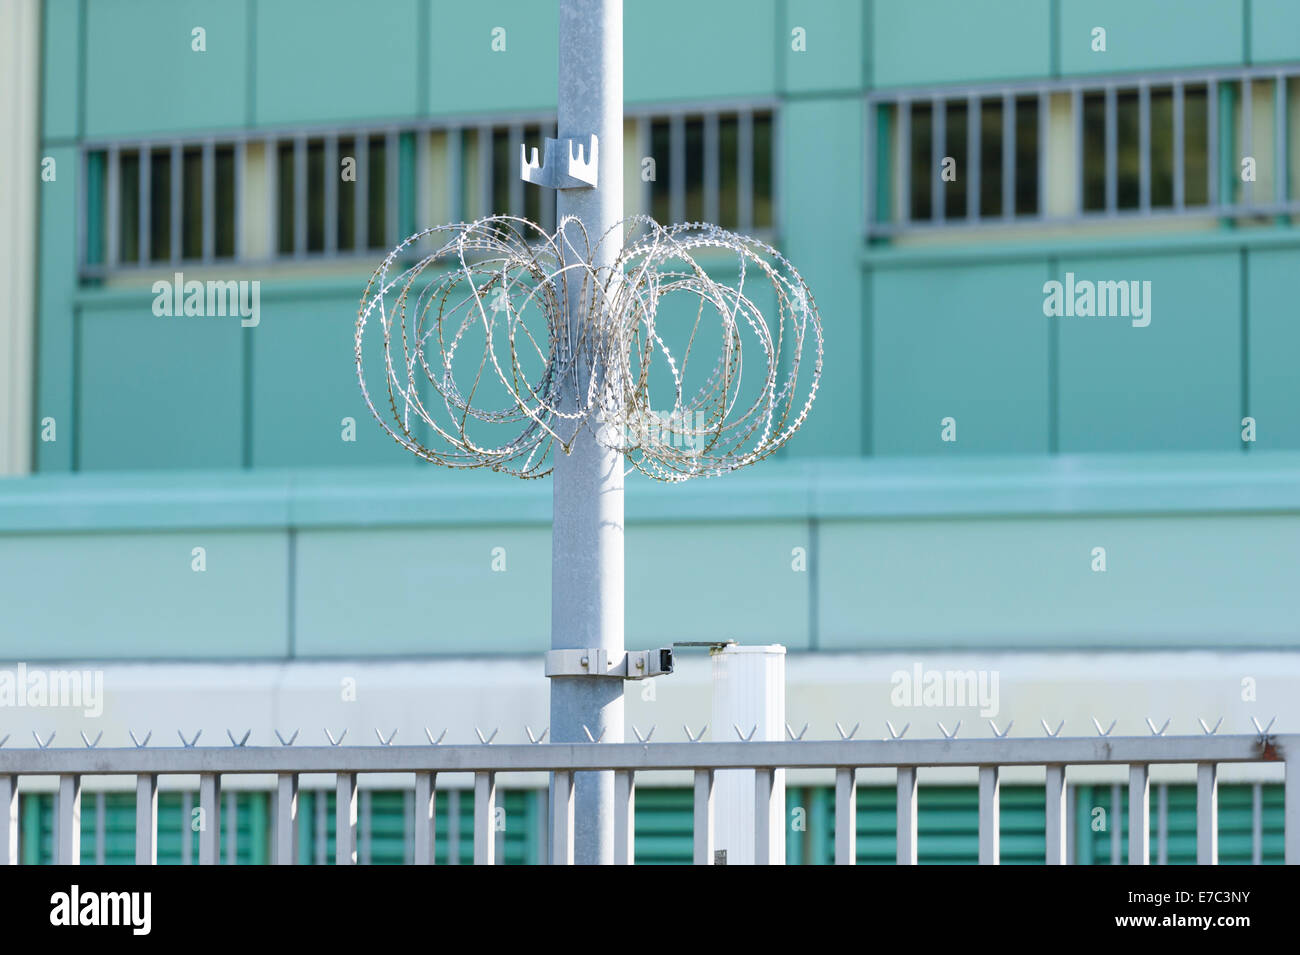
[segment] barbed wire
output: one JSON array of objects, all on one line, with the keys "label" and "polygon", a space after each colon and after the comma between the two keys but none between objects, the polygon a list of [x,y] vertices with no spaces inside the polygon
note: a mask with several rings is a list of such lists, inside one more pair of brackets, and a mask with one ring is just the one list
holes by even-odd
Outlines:
[{"label": "barbed wire", "polygon": [[[717,475],[760,461],[784,445],[803,424],[814,402],[823,362],[822,328],[811,292],[793,266],[771,246],[706,223],[690,222],[664,227],[645,215],[624,219],[593,243],[578,218],[566,217],[553,235],[525,218],[501,215],[417,231],[392,250],[374,273],[361,299],[354,342],[358,379],[370,412],[397,443],[423,459],[452,468],[486,467],[528,479],[549,474],[556,446],[566,454],[582,431],[625,457],[631,468],[666,483]],[[373,318],[381,330],[388,413],[380,412],[366,384],[366,331]],[[805,343],[816,345],[811,371],[805,368]],[[617,256],[606,247],[617,236]]]}]

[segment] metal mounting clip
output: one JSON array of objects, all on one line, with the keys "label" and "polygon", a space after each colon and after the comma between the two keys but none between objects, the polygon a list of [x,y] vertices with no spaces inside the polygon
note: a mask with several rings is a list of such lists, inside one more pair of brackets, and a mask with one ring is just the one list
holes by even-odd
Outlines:
[{"label": "metal mounting clip", "polygon": [[601,648],[552,650],[546,653],[545,674],[548,678],[555,677],[589,676],[615,678],[629,680],[640,680],[668,674],[674,671],[673,652],[671,648],[659,648],[654,650],[625,652],[612,662],[608,651]]},{"label": "metal mounting clip", "polygon": [[526,182],[553,189],[592,188],[597,187],[598,153],[598,137],[592,133],[586,142],[580,138],[544,139],[543,162],[539,165],[537,148],[533,147],[530,161],[527,146],[521,143],[521,178]]}]

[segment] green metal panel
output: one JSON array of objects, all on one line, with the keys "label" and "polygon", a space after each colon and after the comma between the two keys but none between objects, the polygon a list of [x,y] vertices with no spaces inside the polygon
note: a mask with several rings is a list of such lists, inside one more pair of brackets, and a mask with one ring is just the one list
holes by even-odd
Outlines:
[{"label": "green metal panel", "polygon": [[[859,89],[863,83],[864,2],[856,0],[788,0],[783,6],[784,28],[777,37],[786,92],[797,93]],[[804,50],[795,50],[793,32],[797,27],[803,30]]]},{"label": "green metal panel", "polygon": [[[1244,61],[1242,0],[1146,0],[1136,3],[1131,0],[1060,0],[1059,39],[1062,72],[1066,75],[1183,68],[1238,64]],[[1093,52],[1092,30],[1098,26],[1106,30],[1106,52]]]},{"label": "green metal panel", "polygon": [[79,120],[79,98],[81,77],[80,22],[81,0],[45,0],[42,6],[42,138],[47,143],[52,140],[72,138],[77,135]]},{"label": "green metal panel", "polygon": [[[100,137],[238,126],[246,122],[246,84],[250,82],[248,4],[208,0],[137,0],[129,4],[92,2],[87,5],[85,84],[87,136]],[[206,52],[192,50],[192,32],[196,27],[206,30]],[[259,43],[269,40],[268,34],[260,35]],[[308,56],[297,63],[313,62]]]},{"label": "green metal panel", "polygon": [[[709,640],[733,638],[749,643],[778,642],[793,650],[808,648],[808,572],[796,570],[794,548],[809,548],[806,524],[786,521],[735,526],[702,522],[632,527],[627,533],[626,578],[626,616],[628,645],[657,645],[667,640]],[[543,620],[548,619],[540,603],[534,611]]]},{"label": "green metal panel", "polygon": [[[557,96],[557,67],[558,9],[555,4],[516,0],[504,0],[489,4],[467,4],[454,0],[433,0],[429,23],[427,76],[429,85],[428,98],[431,113],[469,113],[498,110],[554,110]],[[504,50],[493,50],[494,29],[504,29]],[[411,85],[414,73],[399,82]]]},{"label": "green metal panel", "polygon": [[[1216,647],[1230,634],[1234,646],[1296,646],[1295,621],[1300,615],[1300,595],[1290,581],[1291,569],[1300,564],[1300,518],[1262,515],[1252,517],[1120,518],[894,521],[871,522],[824,521],[818,534],[820,649],[877,648]],[[1092,549],[1106,548],[1107,571],[1092,571]],[[883,700],[890,688],[883,672],[877,691]]]},{"label": "green metal panel", "polygon": [[1038,321],[1059,323],[1059,447],[1062,452],[1227,450],[1239,448],[1239,423],[1241,416],[1241,315],[1239,255],[1209,253],[1179,256],[1137,255],[1123,259],[1071,257],[1061,259],[1055,280],[1063,282],[1071,271],[1077,281],[1150,281],[1150,325],[1133,328],[1131,319],[1120,317],[1042,317],[1040,284]]},{"label": "green metal panel", "polygon": [[134,306],[80,312],[78,361],[80,370],[77,431],[78,468],[101,469],[240,467],[243,456],[243,336],[249,332],[236,317],[157,317],[151,312],[152,292],[141,287]]},{"label": "green metal panel", "polygon": [[[782,250],[801,273],[811,289],[823,323],[825,342],[825,363],[816,403],[806,423],[788,448],[792,457],[861,455],[864,415],[862,285],[859,265],[863,178],[863,107],[857,99],[788,101],[781,114],[781,178],[780,187]],[[809,341],[804,347],[804,361],[812,361],[814,345]]]},{"label": "green metal panel", "polygon": [[1045,76],[1049,71],[1049,4],[1040,0],[874,0],[871,35],[874,82],[877,87],[981,81]]},{"label": "green metal panel", "polygon": [[[75,318],[73,298],[76,288],[77,193],[80,177],[76,149],[61,147],[47,151],[56,162],[57,180],[40,185],[38,253],[37,381],[33,428],[35,435],[35,466],[38,471],[69,471],[73,467],[76,427],[74,416],[74,336]],[[56,441],[48,442],[41,439],[44,418],[54,418]]]},{"label": "green metal panel", "polygon": [[[776,91],[776,0],[713,0],[705,5],[694,0],[633,0],[624,6],[625,66],[625,100],[632,103],[735,97],[772,96]],[[550,43],[553,32],[543,38]]]},{"label": "green metal panel", "polygon": [[1257,442],[1251,449],[1300,448],[1300,379],[1296,365],[1300,350],[1300,324],[1297,320],[1295,281],[1300,272],[1300,250],[1269,250],[1250,253],[1248,260],[1248,289],[1247,298],[1249,313],[1248,340],[1249,394],[1247,412],[1257,420]]},{"label": "green metal panel", "polygon": [[[385,464],[412,466],[418,459],[404,450],[375,422],[358,386],[354,352],[354,336],[359,293],[331,292],[320,297],[273,293],[263,299],[261,322],[255,328],[226,330],[247,335],[251,342],[251,452],[253,467]],[[380,330],[368,335],[367,383],[377,407],[388,412]],[[354,427],[347,430],[356,440],[345,440],[344,418],[353,418]]]},{"label": "green metal panel", "polygon": [[278,0],[255,4],[256,65],[255,82],[255,123],[268,125],[310,122],[331,123],[371,117],[394,118],[418,114],[421,43],[418,12],[422,0],[392,0],[367,6],[362,13],[350,0]]},{"label": "green metal panel", "polygon": [[[956,268],[879,269],[871,274],[872,437],[874,454],[951,454],[1001,452],[1047,452],[1049,424],[1049,320],[1043,317],[1041,288],[1046,270],[1041,263],[988,264]],[[950,416],[956,420],[956,442],[943,442],[941,420]]]},{"label": "green metal panel", "polygon": [[[283,657],[288,651],[286,636],[287,550],[282,533],[236,532],[206,529],[125,535],[0,535],[0,603],[5,609],[0,627],[0,659],[81,659]],[[193,548],[205,547],[206,571],[193,571]],[[112,708],[114,688],[105,686],[105,708]]]},{"label": "green metal panel", "polygon": [[1252,64],[1300,60],[1300,5],[1291,0],[1250,0],[1249,24],[1250,58]]},{"label": "green metal panel", "polygon": [[637,864],[690,864],[693,857],[693,792],[685,788],[660,788],[638,787],[635,804],[635,848]]},{"label": "green metal panel", "polygon": [[[358,653],[357,634],[365,634],[365,654],[372,656],[396,654],[538,652],[548,645],[550,582],[550,534],[546,527],[482,527],[466,528],[379,529],[359,532],[320,530],[302,531],[297,535],[296,584],[296,653],[303,656],[346,656]],[[494,555],[504,561],[505,571],[493,571]]]}]

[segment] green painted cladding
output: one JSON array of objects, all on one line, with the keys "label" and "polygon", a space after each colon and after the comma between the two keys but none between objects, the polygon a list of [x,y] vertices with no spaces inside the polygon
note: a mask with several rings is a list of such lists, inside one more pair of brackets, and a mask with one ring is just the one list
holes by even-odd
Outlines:
[{"label": "green painted cladding", "polygon": [[[435,114],[477,113],[504,110],[554,110],[557,93],[558,5],[521,0],[487,3],[462,3],[457,0],[434,0],[428,21],[425,70],[418,74],[426,78],[428,109]],[[417,74],[410,74],[401,81],[410,84]]]},{"label": "green painted cladding", "polygon": [[[1030,452],[1045,453],[1049,450],[1050,326],[1041,313],[1045,265],[1032,262],[880,270],[871,275],[871,380],[872,450],[878,455]],[[955,441],[942,441],[946,418],[955,419]]]},{"label": "green painted cladding", "polygon": [[82,36],[80,21],[81,0],[46,0],[42,9],[42,135],[47,142],[72,139],[78,135],[80,118],[80,93],[82,86],[81,64],[82,60],[81,42]]},{"label": "green painted cladding", "polygon": [[[85,101],[85,136],[104,137],[240,126],[247,121],[247,89],[253,75],[249,55],[248,4],[215,0],[135,0],[130,5],[96,2],[86,4]],[[194,30],[202,30],[202,52],[193,48],[201,43]]]},{"label": "green painted cladding", "polygon": [[[78,431],[73,412],[77,373],[74,365],[76,272],[75,243],[68,238],[77,234],[77,193],[82,181],[75,148],[57,147],[46,151],[55,160],[56,180],[41,184],[38,234],[37,383],[33,412],[38,421],[34,468],[43,472],[72,471]],[[52,418],[54,441],[41,437],[49,422]]]},{"label": "green painted cladding", "polygon": [[1300,271],[1300,250],[1280,249],[1252,252],[1247,259],[1248,342],[1249,394],[1245,413],[1256,419],[1256,445],[1259,449],[1300,448],[1300,376],[1297,369],[1300,351],[1300,309],[1297,305],[1296,284]]},{"label": "green painted cladding", "polygon": [[[850,522],[826,521],[820,525],[818,597],[821,649],[900,648],[1038,648],[1044,646],[1089,648],[1178,648],[1224,646],[1294,646],[1300,598],[1290,579],[1300,559],[1300,521],[1293,514],[1188,518],[1090,517],[1050,519]],[[1106,573],[1093,572],[1094,547],[1105,547]]]},{"label": "green painted cladding", "polygon": [[6,581],[0,601],[0,659],[283,658],[289,653],[285,595],[288,588],[288,552],[283,535],[268,533],[209,530],[121,535],[0,535],[0,580]]},{"label": "green painted cladding", "polygon": [[1031,78],[1048,75],[1050,68],[1050,4],[1044,0],[872,0],[874,15],[871,32],[871,51],[874,85],[882,87]]},{"label": "green painted cladding", "polygon": [[1249,0],[1250,20],[1249,42],[1251,62],[1260,64],[1300,59],[1300,5],[1291,0]]},{"label": "green painted cladding", "polygon": [[[782,71],[784,92],[803,94],[852,91],[862,88],[864,77],[865,4],[835,0],[804,0],[796,3],[785,2],[779,6],[784,14],[784,28],[777,38],[779,48],[778,69]],[[803,30],[802,35],[796,35],[795,30]]]},{"label": "green painted cladding", "polygon": [[[1092,74],[1235,65],[1243,62],[1244,4],[1246,0],[1060,0],[1060,61],[1062,74]],[[1093,29],[1100,27],[1106,31],[1106,51],[1093,50]]]}]

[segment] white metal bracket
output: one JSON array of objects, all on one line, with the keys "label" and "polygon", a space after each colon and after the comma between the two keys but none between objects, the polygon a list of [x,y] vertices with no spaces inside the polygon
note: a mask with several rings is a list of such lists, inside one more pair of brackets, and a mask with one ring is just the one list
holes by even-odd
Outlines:
[{"label": "white metal bracket", "polygon": [[530,161],[527,146],[521,143],[521,178],[526,182],[553,189],[592,188],[597,186],[598,155],[599,149],[597,135],[591,134],[586,142],[579,138],[544,139],[543,163],[538,164],[538,150],[533,146]]},{"label": "white metal bracket", "polygon": [[615,657],[612,662],[608,651],[600,648],[548,650],[545,661],[545,674],[548,678],[583,676],[638,680],[664,675],[672,672],[671,649],[661,649],[641,651],[629,651]]}]

